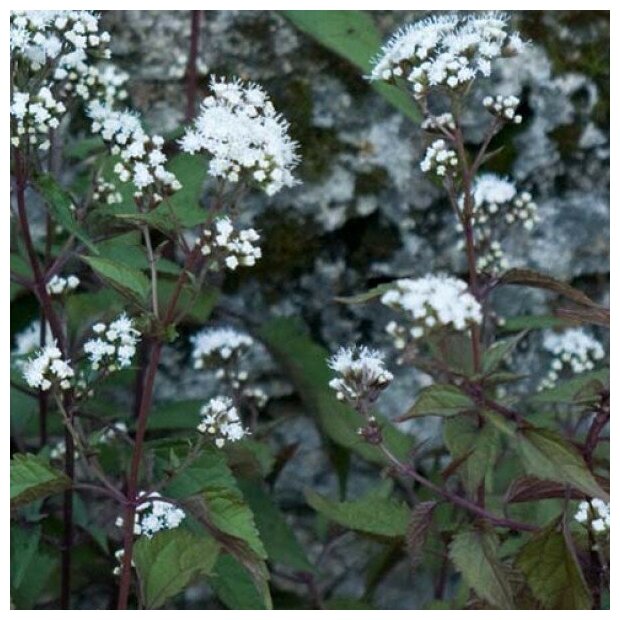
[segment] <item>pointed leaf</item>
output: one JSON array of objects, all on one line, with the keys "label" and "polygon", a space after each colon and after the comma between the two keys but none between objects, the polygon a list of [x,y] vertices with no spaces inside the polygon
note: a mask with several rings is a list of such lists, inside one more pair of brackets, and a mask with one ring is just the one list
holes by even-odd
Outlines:
[{"label": "pointed leaf", "polygon": [[412,511],[406,534],[406,543],[407,549],[412,566],[417,566],[421,559],[422,553],[422,549],[432,523],[432,519],[434,511],[437,505],[437,501],[426,501],[417,503]]},{"label": "pointed leaf", "polygon": [[197,576],[211,574],[219,553],[219,545],[214,539],[205,533],[198,535],[180,528],[159,532],[152,538],[140,537],[136,543],[133,556],[140,582],[142,597],[147,609],[155,609],[161,607],[166,600],[179,593]]},{"label": "pointed leaf", "polygon": [[515,348],[526,332],[522,332],[515,336],[497,341],[484,352],[482,362],[482,369],[485,374],[490,373],[497,369],[501,363]]},{"label": "pointed leaf", "polygon": [[52,467],[41,459],[32,454],[17,454],[11,459],[10,468],[10,486],[11,510],[18,507],[31,502],[63,491],[71,486],[71,480],[62,472]]},{"label": "pointed leaf", "polygon": [[549,290],[565,297],[579,304],[594,308],[599,308],[599,305],[582,292],[566,283],[558,280],[547,274],[537,272],[533,270],[525,269],[511,269],[502,275],[499,281],[499,285],[508,284],[521,285]]},{"label": "pointed leaf", "polygon": [[419,393],[415,402],[408,412],[398,418],[398,421],[402,421],[417,417],[426,416],[452,416],[476,408],[471,399],[455,386],[446,384],[434,384],[422,389]]},{"label": "pointed leaf", "polygon": [[507,571],[500,561],[498,555],[498,540],[493,532],[484,530],[469,530],[457,534],[453,539],[449,548],[450,557],[468,585],[479,596],[495,607],[503,610],[515,608],[513,596]]},{"label": "pointed leaf", "polygon": [[98,253],[96,248],[81,225],[76,219],[74,213],[75,208],[70,194],[60,186],[54,178],[48,175],[40,175],[33,178],[33,184],[49,206],[50,210],[56,221],[59,224],[85,244],[92,253]]},{"label": "pointed leaf", "polygon": [[564,535],[558,531],[556,522],[533,536],[521,549],[516,560],[516,564],[524,573],[531,591],[542,604],[548,609],[591,609],[590,595],[576,558],[566,542]]},{"label": "pointed leaf", "polygon": [[120,292],[125,295],[140,302],[145,301],[149,292],[150,286],[149,280],[140,270],[128,267],[124,264],[111,259],[88,256],[81,256],[82,259],[101,277]]},{"label": "pointed leaf", "polygon": [[608,495],[595,480],[577,449],[556,433],[546,429],[532,427],[519,430],[516,434],[517,440],[517,447],[526,470],[530,474],[543,479],[564,483],[582,491],[587,495],[608,500]]},{"label": "pointed leaf", "polygon": [[467,415],[460,415],[446,420],[444,426],[444,440],[454,460],[463,460],[457,470],[469,495],[474,495],[479,487],[484,481],[486,476],[492,473],[499,445],[499,436],[496,428],[493,424],[488,422],[481,426],[475,417]]},{"label": "pointed leaf", "polygon": [[339,502],[331,500],[307,488],[305,495],[307,501],[311,507],[321,514],[343,526],[364,533],[387,537],[401,537],[405,535],[409,522],[409,510],[406,505],[383,497],[375,493],[371,493],[357,500],[345,502]]}]

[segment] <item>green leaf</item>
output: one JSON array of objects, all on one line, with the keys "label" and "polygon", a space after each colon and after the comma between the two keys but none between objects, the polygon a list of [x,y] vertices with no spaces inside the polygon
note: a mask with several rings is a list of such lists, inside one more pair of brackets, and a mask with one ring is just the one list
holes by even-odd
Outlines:
[{"label": "green leaf", "polygon": [[10,467],[10,487],[11,509],[18,507],[63,491],[71,486],[71,480],[62,472],[55,469],[39,458],[32,454],[15,454],[11,460]]},{"label": "green leaf", "polygon": [[86,245],[91,252],[97,254],[96,248],[80,224],[75,218],[73,201],[69,193],[60,186],[54,178],[48,175],[40,175],[33,178],[33,184],[36,189],[41,195],[49,206],[51,212],[57,222]]},{"label": "green leaf", "polygon": [[111,259],[88,256],[81,256],[82,259],[100,276],[107,282],[121,293],[139,302],[144,302],[149,294],[150,286],[148,278],[139,270],[129,267],[124,264]]},{"label": "green leaf", "polygon": [[[137,231],[122,234],[98,243],[97,247],[100,257],[120,262],[129,267],[143,271],[150,270],[150,267],[145,248],[142,244],[142,240],[140,235]],[[157,259],[157,271],[162,274],[177,275],[181,272],[181,268],[175,263],[167,259],[161,257]]]},{"label": "green leaf", "polygon": [[545,479],[564,483],[584,492],[589,496],[598,497],[608,501],[609,496],[597,483],[577,449],[559,435],[552,431],[540,428],[523,428],[516,433],[517,447],[527,473]]},{"label": "green leaf", "polygon": [[[328,353],[304,334],[303,329],[297,320],[289,318],[276,318],[263,325],[259,331],[259,335],[282,369],[290,378],[300,395],[309,413],[315,416],[318,424],[324,434],[337,444],[354,452],[366,460],[383,465],[388,464],[388,460],[377,447],[361,441],[357,432],[362,420],[356,412],[338,400],[328,384],[332,376],[326,362]],[[408,458],[412,445],[412,438],[398,430],[380,415],[375,415],[382,429],[385,444],[396,457],[402,460]]]},{"label": "green leaf", "polygon": [[208,579],[221,602],[232,610],[262,610],[269,609],[251,577],[240,562],[228,554],[221,554],[215,567],[213,576]]},{"label": "green leaf", "polygon": [[491,477],[499,446],[499,435],[495,426],[488,422],[480,426],[476,417],[469,415],[460,415],[447,419],[444,424],[444,440],[449,451],[455,461],[462,461],[457,469],[469,496],[474,495],[487,476]]},{"label": "green leaf", "polygon": [[386,292],[394,288],[394,283],[384,283],[365,292],[351,296],[341,297],[336,297],[335,301],[346,304],[362,304],[375,299],[381,296]]},{"label": "green leaf", "polygon": [[178,430],[195,429],[200,419],[199,413],[200,407],[204,404],[204,400],[184,400],[164,402],[155,406],[149,416],[148,425],[148,430]]},{"label": "green leaf", "polygon": [[[195,289],[191,286],[187,285],[182,290],[175,308],[182,310],[185,313],[184,322],[202,325],[207,321],[214,309],[219,299],[219,291],[214,288],[207,288],[196,293]],[[173,292],[176,287],[176,282],[162,279],[158,283],[158,288],[160,308],[162,312],[166,309],[170,302]]]},{"label": "green leaf", "polygon": [[166,600],[179,593],[198,575],[211,575],[219,553],[219,545],[214,539],[205,533],[198,535],[182,529],[174,529],[157,533],[153,538],[140,537],[134,546],[134,560],[139,578],[142,597],[146,608],[153,609],[161,607]]},{"label": "green leaf", "polygon": [[253,513],[256,524],[270,560],[280,563],[298,571],[314,572],[314,568],[310,563],[304,551],[292,530],[285,520],[281,512],[266,492],[258,480],[240,480],[239,485]]},{"label": "green leaf", "polygon": [[526,286],[548,290],[565,297],[573,301],[578,304],[598,309],[599,305],[582,292],[566,283],[558,280],[547,274],[542,273],[527,269],[510,269],[502,275],[499,281],[500,286],[509,284]]},{"label": "green leaf", "polygon": [[475,409],[476,406],[468,396],[463,393],[460,389],[452,385],[444,384],[434,384],[422,389],[419,393],[415,402],[409,410],[402,416],[398,418],[398,421],[402,421],[417,417],[426,416],[453,416],[468,410]]},{"label": "green leaf", "polygon": [[484,352],[482,360],[482,369],[485,374],[489,374],[498,368],[501,363],[515,348],[519,342],[524,336],[526,332],[521,332],[515,336],[497,341]]},{"label": "green leaf", "polygon": [[409,524],[410,512],[406,505],[389,498],[385,498],[380,494],[372,492],[354,501],[341,502],[333,501],[309,489],[305,489],[305,496],[308,504],[318,512],[333,521],[347,528],[368,534],[385,537],[404,537]]},{"label": "green leaf", "polygon": [[449,554],[451,559],[467,584],[479,596],[495,607],[503,610],[515,608],[512,592],[507,572],[498,557],[498,541],[496,535],[491,531],[475,529],[462,532],[454,537],[449,548]]},{"label": "green leaf", "polygon": [[591,608],[591,600],[588,588],[585,582],[578,562],[563,533],[557,530],[557,521],[534,535],[521,549],[516,559],[516,564],[522,571],[534,596],[548,609],[563,609],[570,610]]},{"label": "green leaf", "polygon": [[11,522],[10,533],[10,577],[11,599],[17,609],[34,609],[43,591],[48,584],[58,565],[57,554],[53,555],[47,550],[41,540],[41,530],[39,526],[27,529]]},{"label": "green leaf", "polygon": [[560,403],[581,405],[595,402],[599,400],[601,391],[609,387],[609,369],[604,369],[597,371],[584,373],[569,380],[560,382],[554,387],[549,389],[545,389],[533,395],[529,400],[532,403],[537,405],[544,404],[555,404]]},{"label": "green leaf", "polygon": [[[267,555],[256,526],[253,513],[244,499],[235,479],[226,463],[224,453],[214,448],[204,450],[201,456],[168,483],[165,488],[165,494],[173,498],[183,498],[199,494],[204,514],[212,526],[219,531],[244,541],[259,558],[265,559]],[[160,462],[167,450],[161,449],[157,452]]]},{"label": "green leaf", "polygon": [[[369,74],[372,66],[372,59],[379,51],[381,44],[381,37],[370,14],[364,11],[330,10],[311,10],[307,11],[285,11],[281,12],[302,31],[310,35],[322,45],[347,60],[360,69],[363,75]],[[421,121],[421,115],[413,103],[413,97],[395,87],[381,82],[371,82],[372,87],[398,109],[415,122]]]},{"label": "green leaf", "polygon": [[502,332],[519,332],[525,330],[545,329],[559,327],[565,327],[571,325],[571,322],[565,320],[559,317],[551,315],[524,315],[505,318],[505,323],[497,328]]}]

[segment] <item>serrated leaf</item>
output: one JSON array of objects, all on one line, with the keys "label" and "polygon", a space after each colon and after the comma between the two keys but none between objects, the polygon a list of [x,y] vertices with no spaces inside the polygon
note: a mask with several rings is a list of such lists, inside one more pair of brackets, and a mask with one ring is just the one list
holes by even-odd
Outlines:
[{"label": "serrated leaf", "polygon": [[314,572],[314,568],[310,563],[304,551],[291,528],[285,520],[279,509],[266,492],[258,480],[240,480],[239,485],[253,513],[257,528],[268,555],[270,561],[280,563],[299,571]]},{"label": "serrated leaf", "polygon": [[572,300],[576,303],[594,308],[599,308],[599,305],[582,292],[566,283],[559,280],[547,274],[527,269],[510,269],[502,275],[499,281],[500,286],[509,284],[526,286],[548,290]]},{"label": "serrated leaf", "polygon": [[[568,490],[565,484],[548,480],[543,480],[533,476],[522,476],[513,481],[504,496],[503,501],[506,503],[516,503],[534,501],[553,498],[562,499],[568,497],[571,499],[586,499],[587,495],[580,491],[570,488]],[[601,487],[605,489],[602,479],[597,479]]]},{"label": "serrated leaf", "polygon": [[124,264],[111,259],[89,256],[81,256],[82,259],[100,276],[107,282],[121,293],[134,299],[140,302],[144,302],[148,296],[150,284],[148,279],[140,270],[128,267]]},{"label": "serrated leaf", "polygon": [[600,397],[601,391],[609,386],[609,369],[603,369],[598,371],[584,373],[571,379],[559,382],[555,387],[543,390],[530,397],[529,401],[534,404],[554,404],[558,403],[571,404],[577,404],[581,405],[596,402]]},{"label": "serrated leaf", "polygon": [[537,533],[522,547],[516,558],[516,564],[523,572],[530,588],[535,597],[548,609],[563,609],[570,610],[591,608],[591,600],[588,588],[585,582],[577,560],[566,542],[565,537],[557,528],[557,521],[552,525]]},{"label": "serrated leaf", "polygon": [[34,176],[33,185],[47,203],[54,218],[59,224],[76,237],[92,252],[97,254],[96,246],[92,242],[83,228],[74,216],[74,208],[73,201],[69,193],[61,187],[55,179],[48,175]]},{"label": "serrated leaf", "polygon": [[384,497],[372,492],[357,500],[344,502],[333,501],[309,489],[305,489],[305,496],[308,504],[318,512],[333,521],[345,527],[368,534],[385,537],[404,537],[409,523],[409,510],[406,505]]},{"label": "serrated leaf", "polygon": [[[358,67],[364,76],[370,72],[373,57],[378,53],[381,45],[381,37],[369,13],[365,11],[339,10],[312,10],[308,11],[281,11],[285,16],[302,31],[309,34],[321,44]],[[371,82],[372,87],[398,109],[415,122],[420,122],[421,116],[410,96],[396,87],[382,82]]]},{"label": "serrated leaf", "polygon": [[513,337],[500,340],[494,343],[484,352],[482,360],[482,369],[485,374],[488,374],[496,370],[501,363],[515,348],[526,332],[523,332]]},{"label": "serrated leaf", "polygon": [[518,451],[527,472],[540,478],[564,483],[584,492],[589,496],[598,497],[608,501],[609,497],[596,481],[577,449],[555,432],[540,428],[523,428],[516,433]]},{"label": "serrated leaf", "polygon": [[181,592],[197,575],[211,575],[219,553],[219,544],[210,536],[205,533],[198,535],[179,528],[160,532],[150,539],[144,536],[139,538],[135,545],[133,556],[140,583],[142,598],[147,609],[156,609],[162,606],[166,600]]},{"label": "serrated leaf", "polygon": [[[204,450],[200,456],[165,486],[165,494],[173,498],[183,498],[199,495],[201,499],[201,506],[211,525],[219,531],[244,541],[259,558],[265,559],[267,555],[254,521],[254,517],[239,488],[235,479],[226,463],[224,454],[214,448]],[[158,449],[158,461],[162,461],[162,454],[166,455],[167,451]]]},{"label": "serrated leaf", "polygon": [[[315,416],[318,424],[322,431],[329,439],[373,463],[388,464],[388,461],[379,448],[362,441],[357,433],[361,420],[360,415],[338,400],[328,384],[332,376],[326,362],[328,355],[326,351],[305,335],[298,321],[290,318],[278,318],[270,321],[260,328],[259,335],[284,372],[288,375],[299,393],[309,413]],[[382,429],[385,444],[394,455],[403,460],[407,458],[412,447],[413,438],[401,432],[388,422],[383,416],[375,414]]]},{"label": "serrated leaf", "polygon": [[432,519],[434,511],[437,505],[437,501],[424,501],[415,505],[412,511],[405,538],[407,550],[411,564],[414,567],[418,565],[421,559],[422,553],[422,549],[432,523]]},{"label": "serrated leaf", "polygon": [[269,609],[251,577],[240,562],[228,554],[221,554],[215,567],[213,576],[208,579],[214,589],[217,596],[224,605],[232,610],[262,610]]},{"label": "serrated leaf", "polygon": [[453,416],[468,410],[475,409],[476,406],[471,399],[455,386],[447,384],[434,384],[424,388],[419,392],[415,402],[409,410],[403,415],[398,418],[398,422],[417,417],[426,416]]},{"label": "serrated leaf", "polygon": [[498,541],[496,536],[492,531],[482,530],[469,530],[460,533],[455,536],[450,544],[449,553],[451,559],[467,584],[479,596],[498,609],[506,610],[515,608],[513,596],[508,575],[498,556]]},{"label": "serrated leaf", "polygon": [[71,480],[62,472],[54,468],[33,454],[15,454],[11,460],[10,467],[10,488],[11,510],[18,507],[63,491],[71,486]]},{"label": "serrated leaf", "polygon": [[477,419],[473,416],[467,415],[460,415],[447,419],[444,424],[444,440],[453,459],[462,461],[457,470],[469,495],[474,495],[487,476],[492,474],[493,469],[499,445],[499,437],[496,427],[492,424],[487,422],[480,426]]}]

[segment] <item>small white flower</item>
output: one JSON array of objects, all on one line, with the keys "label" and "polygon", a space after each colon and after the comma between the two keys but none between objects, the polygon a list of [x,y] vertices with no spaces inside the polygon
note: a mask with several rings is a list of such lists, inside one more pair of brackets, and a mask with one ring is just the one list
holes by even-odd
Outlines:
[{"label": "small white flower", "polygon": [[240,440],[250,432],[243,427],[236,408],[230,398],[224,397],[215,397],[201,407],[200,412],[201,420],[197,427],[198,431],[213,437],[216,447],[221,448],[228,442],[234,442]]},{"label": "small white flower", "polygon": [[346,399],[356,404],[363,401],[373,402],[378,396],[393,380],[393,375],[384,367],[383,354],[378,351],[364,347],[351,347],[340,349],[337,353],[328,359],[328,366],[339,375],[329,382],[329,386],[336,391],[339,399]]}]

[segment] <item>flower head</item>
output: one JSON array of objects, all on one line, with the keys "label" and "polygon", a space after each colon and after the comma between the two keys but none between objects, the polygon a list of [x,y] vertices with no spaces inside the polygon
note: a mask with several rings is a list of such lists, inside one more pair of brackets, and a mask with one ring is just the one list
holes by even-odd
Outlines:
[{"label": "flower head", "polygon": [[201,420],[197,428],[199,432],[207,435],[213,438],[215,444],[218,448],[222,448],[227,442],[234,442],[239,440],[248,434],[248,430],[244,428],[236,408],[230,398],[222,397],[215,397],[201,407],[200,412]]},{"label": "flower head", "polygon": [[192,356],[194,368],[201,369],[210,364],[228,364],[239,359],[254,342],[252,338],[231,328],[208,328],[194,335],[190,339],[193,345]]},{"label": "flower head", "polygon": [[421,278],[397,280],[392,288],[382,295],[381,300],[383,304],[403,312],[412,326],[407,330],[394,322],[388,325],[387,330],[395,339],[396,348],[405,348],[407,333],[414,339],[418,339],[428,332],[440,326],[447,327],[457,331],[462,331],[474,324],[479,324],[482,320],[482,313],[480,304],[468,290],[467,283],[451,276],[429,274]]},{"label": "flower head", "polygon": [[554,356],[549,372],[539,385],[540,390],[554,387],[559,376],[563,370],[568,369],[577,374],[595,369],[595,364],[605,358],[605,352],[600,342],[580,328],[571,328],[561,333],[549,332],[545,335],[542,346]]},{"label": "flower head", "polygon": [[330,381],[329,386],[335,390],[339,399],[345,399],[357,404],[363,401],[373,402],[379,395],[393,380],[393,376],[384,366],[383,353],[363,346],[359,347],[340,348],[338,352],[328,359],[328,366],[339,375]]},{"label": "flower head", "polygon": [[88,356],[93,370],[103,369],[110,372],[129,367],[136,352],[136,346],[140,339],[140,332],[135,328],[133,320],[123,313],[108,325],[104,323],[96,323],[92,329],[97,337],[89,340],[84,344],[84,351]]},{"label": "flower head", "polygon": [[239,266],[253,266],[262,255],[261,248],[256,244],[261,237],[255,229],[251,228],[236,230],[229,217],[222,217],[215,220],[211,226],[203,231],[203,235],[197,241],[201,248],[201,253],[211,259],[211,267],[216,270],[222,265],[233,271]]},{"label": "flower head", "polygon": [[75,373],[68,361],[62,359],[62,354],[55,343],[43,348],[33,357],[23,364],[22,369],[22,373],[27,384],[31,387],[43,391],[47,391],[53,387],[59,387],[62,391],[71,388],[73,378]]},{"label": "flower head", "polygon": [[210,81],[211,95],[203,101],[200,114],[193,126],[180,141],[181,149],[189,153],[204,151],[210,155],[209,175],[235,183],[243,178],[259,186],[270,196],[284,187],[290,187],[296,184],[292,172],[299,162],[298,145],[288,135],[289,125],[275,110],[268,96],[261,87],[253,83],[244,83],[238,80],[230,81],[212,76]]},{"label": "flower head", "polygon": [[424,19],[402,29],[394,34],[377,57],[370,76],[372,80],[392,81],[397,78],[404,78],[412,84],[414,96],[420,99],[425,97],[431,89],[440,87],[450,90],[455,90],[466,86],[479,75],[489,77],[493,60],[502,57],[513,56],[521,51],[524,44],[518,34],[508,34],[507,29],[507,17],[500,13],[478,13],[467,17],[462,17],[452,14]]}]

